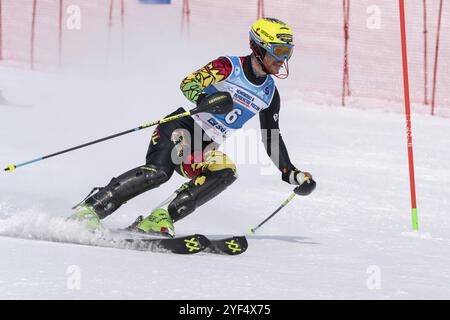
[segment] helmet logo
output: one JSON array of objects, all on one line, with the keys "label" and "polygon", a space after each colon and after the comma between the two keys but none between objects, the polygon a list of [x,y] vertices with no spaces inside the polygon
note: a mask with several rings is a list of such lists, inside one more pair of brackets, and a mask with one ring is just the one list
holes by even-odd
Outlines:
[{"label": "helmet logo", "polygon": [[262,34],[267,37],[272,41],[274,40],[274,37],[266,32],[265,30],[261,30],[261,34]]},{"label": "helmet logo", "polygon": [[277,38],[282,41],[288,43],[292,43],[293,41],[293,36],[290,34],[277,34]]}]

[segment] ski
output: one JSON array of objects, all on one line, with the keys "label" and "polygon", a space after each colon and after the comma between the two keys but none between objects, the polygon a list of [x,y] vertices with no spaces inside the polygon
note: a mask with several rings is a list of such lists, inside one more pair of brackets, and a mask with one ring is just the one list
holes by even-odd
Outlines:
[{"label": "ski", "polygon": [[179,254],[195,254],[204,250],[210,245],[210,241],[205,236],[198,234],[195,234],[186,236],[173,238],[134,238],[114,239],[110,240],[119,248],[143,251],[160,252],[169,252]]},{"label": "ski", "polygon": [[232,255],[238,255],[243,253],[247,250],[248,246],[247,240],[245,236],[232,236],[232,237],[217,239],[208,239],[210,243],[208,247],[203,251],[206,252],[219,254]]},{"label": "ski", "polygon": [[[229,255],[238,255],[244,253],[248,247],[248,243],[245,236],[233,236],[222,238],[214,238],[199,234],[182,236],[173,238],[167,237],[161,234],[145,234],[124,229],[111,230],[111,234],[121,237],[123,239],[117,240],[123,244],[121,245],[131,249],[151,251],[161,251],[185,254],[189,254],[201,252]],[[199,250],[190,250],[195,240],[199,243]]]},{"label": "ski", "polygon": [[172,253],[184,255],[196,254],[201,252],[226,255],[238,255],[243,253],[247,250],[248,244],[245,236],[233,236],[221,238],[216,238],[210,239],[206,236],[201,234],[194,234],[181,236],[173,238],[167,237],[150,237],[140,234],[133,234],[129,232],[124,233],[120,231],[111,230],[106,233],[95,237],[95,239],[81,241],[54,239],[50,240],[46,239],[33,239],[36,240],[65,243],[98,247],[131,250],[164,253]]}]

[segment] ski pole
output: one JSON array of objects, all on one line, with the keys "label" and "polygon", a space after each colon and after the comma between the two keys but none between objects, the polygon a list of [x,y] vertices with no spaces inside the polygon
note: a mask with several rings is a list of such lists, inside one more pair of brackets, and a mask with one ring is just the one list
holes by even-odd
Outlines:
[{"label": "ski pole", "polygon": [[263,221],[260,224],[253,228],[249,229],[248,233],[247,234],[249,235],[254,234],[257,229],[258,229],[269,220],[283,208],[296,196],[294,195],[301,195],[303,196],[308,195],[314,190],[316,186],[316,182],[312,179],[308,179],[306,182],[301,185],[296,187],[286,200],[269,216]]},{"label": "ski pole", "polygon": [[248,234],[249,235],[254,234],[257,229],[258,229],[269,220],[283,208],[295,197],[296,193],[294,191],[293,193],[289,195],[289,196],[275,211],[258,225],[256,227],[252,228],[249,229]]},{"label": "ski pole", "polygon": [[115,134],[80,145],[54,153],[33,159],[22,163],[10,165],[3,170],[6,171],[13,171],[18,168],[40,161],[66,153],[111,139],[160,124],[184,117],[204,112],[215,114],[224,114],[230,112],[233,107],[233,101],[231,95],[226,92],[217,92],[206,97],[200,102],[196,108],[179,114],[146,124]]}]

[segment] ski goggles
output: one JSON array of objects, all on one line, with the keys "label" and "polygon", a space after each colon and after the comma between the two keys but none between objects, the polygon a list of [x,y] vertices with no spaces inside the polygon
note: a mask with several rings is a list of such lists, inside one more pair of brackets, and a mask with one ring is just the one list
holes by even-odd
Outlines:
[{"label": "ski goggles", "polygon": [[279,61],[283,60],[284,59],[288,60],[291,58],[293,51],[294,45],[286,44],[270,44],[269,48],[266,48],[267,52],[272,56]]}]

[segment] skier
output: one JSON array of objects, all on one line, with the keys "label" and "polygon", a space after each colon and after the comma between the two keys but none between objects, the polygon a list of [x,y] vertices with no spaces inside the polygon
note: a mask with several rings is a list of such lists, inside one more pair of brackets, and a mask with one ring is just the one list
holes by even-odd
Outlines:
[{"label": "skier", "polygon": [[[250,32],[250,44],[251,54],[243,57],[234,56],[220,57],[186,77],[182,82],[180,87],[182,92],[191,103],[188,109],[192,109],[203,99],[209,99],[214,93],[229,92],[233,99],[233,110],[225,115],[201,113],[161,124],[154,130],[146,157],[146,164],[130,170],[113,179],[104,188],[95,188],[76,208],[76,212],[69,218],[85,222],[88,228],[93,229],[101,227],[100,220],[106,218],[127,201],[147,191],[158,187],[170,179],[174,171],[191,180],[185,183],[146,217],[140,216],[129,228],[136,231],[147,233],[160,233],[171,236],[175,235],[174,223],[190,214],[197,208],[218,195],[236,180],[236,166],[227,155],[217,150],[218,146],[236,130],[240,128],[255,115],[259,114],[261,129],[270,132],[263,139],[266,151],[280,171],[282,180],[288,183],[301,186],[301,191],[305,196],[314,190],[315,184],[310,173],[298,170],[291,162],[285,145],[279,131],[280,96],[272,77],[285,78],[289,75],[288,63],[294,48],[292,29],[282,21],[271,18],[257,20],[252,26]],[[184,113],[184,108],[180,108],[168,116]],[[286,70],[283,74],[279,73],[282,67]]]}]

